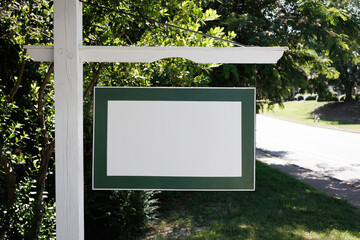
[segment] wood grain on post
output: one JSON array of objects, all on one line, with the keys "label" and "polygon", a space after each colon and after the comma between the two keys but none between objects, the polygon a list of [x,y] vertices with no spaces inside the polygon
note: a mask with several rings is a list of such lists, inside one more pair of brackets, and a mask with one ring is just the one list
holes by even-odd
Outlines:
[{"label": "wood grain on post", "polygon": [[54,0],[54,58],[55,104],[55,120],[56,126],[55,130],[56,138],[55,154],[56,168],[56,225],[57,239],[78,240],[84,239],[84,233],[83,166],[83,84],[82,76],[83,72],[83,65],[80,61],[79,48],[82,44],[82,4],[77,0]]}]

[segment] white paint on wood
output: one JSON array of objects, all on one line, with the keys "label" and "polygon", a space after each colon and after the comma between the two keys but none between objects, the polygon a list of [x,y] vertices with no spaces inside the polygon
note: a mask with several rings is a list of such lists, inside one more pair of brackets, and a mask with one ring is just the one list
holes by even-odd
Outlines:
[{"label": "white paint on wood", "polygon": [[44,62],[53,62],[54,60],[54,47],[51,45],[25,45],[24,47],[27,51],[31,58],[35,60],[35,61]]},{"label": "white paint on wood", "polygon": [[107,175],[112,176],[160,176],[183,177],[241,177],[241,102],[189,101],[108,101],[107,158]]},{"label": "white paint on wood", "polygon": [[85,62],[153,62],[163,58],[178,57],[188,59],[197,63],[244,63],[248,64],[253,63],[263,64],[272,63],[276,63],[286,49],[282,47],[233,47],[229,48],[221,47],[128,47],[106,46],[83,46],[81,49],[81,60]]},{"label": "white paint on wood", "polygon": [[79,48],[82,44],[82,8],[81,3],[77,0],[54,0],[54,69],[55,91],[55,120],[56,148],[55,152],[56,170],[56,229],[57,239],[81,240],[84,239],[83,168],[83,103],[82,98],[83,88],[82,81],[83,67],[80,61]]},{"label": "white paint on wood", "polygon": [[[153,62],[163,58],[178,57],[188,59],[197,63],[219,63],[266,64],[276,63],[287,49],[286,47],[233,47],[229,48],[221,47],[133,47],[111,46],[80,46],[80,59],[84,62]],[[50,50],[51,46],[24,46],[28,51],[31,57],[37,61],[51,61],[53,54]]]}]

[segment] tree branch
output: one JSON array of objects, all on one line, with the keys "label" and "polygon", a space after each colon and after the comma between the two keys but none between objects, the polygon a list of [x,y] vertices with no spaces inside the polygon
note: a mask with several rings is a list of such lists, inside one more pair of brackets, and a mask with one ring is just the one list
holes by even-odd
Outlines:
[{"label": "tree branch", "polygon": [[0,146],[1,151],[0,156],[0,169],[2,169],[5,173],[5,178],[7,189],[7,204],[10,205],[13,203],[16,197],[16,176],[12,168],[9,163],[9,162],[3,155],[3,146]]},{"label": "tree branch", "polygon": [[54,152],[55,146],[55,138],[50,142],[49,135],[47,131],[43,106],[44,91],[54,69],[54,63],[51,63],[43,81],[38,92],[38,110],[39,124],[42,130],[41,129],[42,146],[40,166],[37,177],[36,188],[36,194],[34,203],[33,208],[34,216],[33,214],[32,225],[28,234],[29,239],[38,239],[41,223],[43,216],[44,212],[43,201],[43,193],[44,193],[48,168],[52,153]]},{"label": "tree branch", "polygon": [[[10,103],[12,101],[20,86],[20,84],[22,80],[25,68],[26,63],[25,56],[27,52],[27,51],[25,48],[22,53],[22,60],[19,71],[17,80],[13,88],[10,93],[9,97],[7,99],[6,104]],[[30,42],[29,41],[30,38],[28,34],[25,38],[25,42],[24,45],[26,45]]]},{"label": "tree branch", "polygon": [[48,69],[43,82],[40,87],[39,91],[38,102],[38,108],[39,124],[42,129],[46,131],[45,119],[44,114],[43,104],[43,100],[45,88],[49,80],[54,69],[54,63],[52,62]]},{"label": "tree branch", "polygon": [[50,143],[45,146],[41,152],[41,162],[40,167],[37,178],[36,187],[36,194],[33,207],[33,211],[34,213],[31,226],[30,231],[27,236],[31,239],[38,239],[39,234],[42,220],[44,213],[43,198],[43,194],[45,189],[46,179],[48,170],[48,166],[53,152],[55,148],[55,138]]},{"label": "tree branch", "polygon": [[95,84],[98,80],[100,74],[105,64],[104,62],[101,62],[98,69],[91,82],[87,88],[83,96],[83,99],[85,99],[91,92]]}]

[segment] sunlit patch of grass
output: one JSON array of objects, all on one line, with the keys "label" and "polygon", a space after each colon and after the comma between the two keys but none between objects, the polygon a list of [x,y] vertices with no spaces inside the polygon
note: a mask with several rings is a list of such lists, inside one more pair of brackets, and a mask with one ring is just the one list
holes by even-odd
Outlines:
[{"label": "sunlit patch of grass", "polygon": [[156,231],[147,239],[214,239],[219,240],[224,239],[250,239],[279,240],[292,239],[296,240],[305,239],[360,239],[360,211],[343,200],[333,198],[291,177],[261,163],[257,162],[256,192],[181,192],[168,198],[164,203],[166,210],[162,211],[158,221],[159,225],[165,221],[167,229],[172,229],[166,233],[157,230],[157,225],[152,226]]},{"label": "sunlit patch of grass", "polygon": [[283,102],[284,106],[282,109],[279,105],[274,105],[272,110],[267,110],[266,106],[262,114],[269,116],[297,122],[309,125],[327,127],[342,130],[354,131],[360,133],[360,124],[348,122],[340,121],[331,121],[320,118],[320,121],[314,121],[314,115],[312,112],[316,109],[328,103],[329,102],[305,101],[291,101],[287,102]]},{"label": "sunlit patch of grass", "polygon": [[340,231],[335,229],[331,230],[327,230],[326,232],[322,232],[308,231],[302,226],[301,226],[294,231],[294,235],[301,238],[302,239],[321,240],[325,239],[344,240],[358,240],[359,238],[354,236],[346,231],[342,232]]}]

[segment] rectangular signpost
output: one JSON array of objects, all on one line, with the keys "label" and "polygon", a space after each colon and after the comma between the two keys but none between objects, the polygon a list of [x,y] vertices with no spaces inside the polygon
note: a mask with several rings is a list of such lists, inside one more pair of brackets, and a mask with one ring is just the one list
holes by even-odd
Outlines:
[{"label": "rectangular signpost", "polygon": [[[254,190],[254,133],[255,93],[254,89],[208,89],[176,90],[183,94],[170,94],[173,90],[145,89],[96,89],[96,101],[95,106],[98,113],[95,117],[94,189],[151,189],[208,190]],[[54,61],[56,142],[56,223],[57,239],[84,239],[83,166],[83,120],[82,99],[83,83],[82,78],[83,62],[150,62],[169,57],[182,57],[198,63],[273,64],[277,62],[287,48],[283,47],[238,47],[234,48],[210,47],[140,47],[118,46],[82,46],[82,3],[78,0],[54,0],[54,46],[24,46],[34,61]],[[112,136],[112,129],[117,126],[117,121],[123,113],[127,113],[133,119],[138,116],[137,125],[129,122],[129,129],[115,130],[116,134]],[[169,124],[175,118],[184,121],[177,126]],[[146,125],[149,117],[153,125],[159,124],[157,128]],[[169,142],[159,133],[167,131]],[[151,109],[155,114],[143,112],[139,109]],[[127,124],[126,119],[120,119],[119,124]],[[177,141],[179,149],[171,144]],[[147,164],[148,168],[136,167]],[[212,148],[219,147],[219,153]],[[187,136],[194,133],[194,138]],[[217,159],[223,163],[218,165]],[[129,165],[132,161],[136,166]],[[235,124],[240,118],[239,125]],[[219,172],[214,173],[215,167]],[[178,161],[186,163],[181,165]],[[130,110],[136,109],[137,113]],[[234,132],[229,130],[234,127]]]},{"label": "rectangular signpost", "polygon": [[95,88],[94,115],[93,183],[93,189],[138,189],[177,190],[227,190],[238,191],[245,190],[250,191],[255,189],[255,145],[254,141],[255,111],[255,88],[127,88],[101,87]]}]

